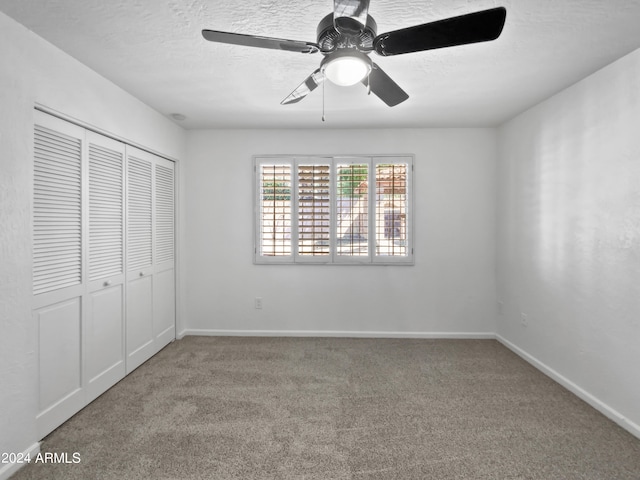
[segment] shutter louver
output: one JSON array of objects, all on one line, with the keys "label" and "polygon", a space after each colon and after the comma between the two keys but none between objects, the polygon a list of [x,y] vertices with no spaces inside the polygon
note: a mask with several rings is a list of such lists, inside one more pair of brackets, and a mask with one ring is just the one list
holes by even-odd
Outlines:
[{"label": "shutter louver", "polygon": [[337,183],[336,208],[337,212],[337,247],[336,254],[340,256],[365,256],[369,255],[368,244],[369,227],[368,218],[368,196],[369,168],[367,164],[337,164],[337,171],[338,178]]},{"label": "shutter louver", "polygon": [[89,144],[89,279],[94,280],[123,273],[123,159],[121,153],[100,146]]},{"label": "shutter louver", "polygon": [[376,219],[376,247],[379,256],[408,256],[407,241],[407,176],[408,164],[399,163],[395,164],[380,164],[376,166],[376,197],[375,201]]},{"label": "shutter louver", "polygon": [[330,165],[299,165],[298,170],[298,250],[300,255],[309,255],[313,256],[324,255],[329,255],[330,231]]},{"label": "shutter louver", "polygon": [[291,223],[292,207],[291,202],[292,178],[291,165],[285,164],[283,165],[266,165],[261,167],[260,182],[260,229],[261,235],[260,254],[264,256],[286,256],[291,255]]},{"label": "shutter louver", "polygon": [[128,156],[128,183],[127,192],[128,214],[127,249],[128,250],[127,261],[128,269],[131,270],[152,265],[152,166],[150,162]]},{"label": "shutter louver", "polygon": [[173,169],[160,165],[156,165],[155,177],[156,189],[156,254],[155,263],[161,262],[172,261],[174,257],[174,173]]},{"label": "shutter louver", "polygon": [[35,130],[34,165],[34,184],[33,227],[34,231],[33,274],[33,291],[35,295],[67,287],[82,284],[82,170],[81,166],[82,152],[82,140],[36,125]]}]

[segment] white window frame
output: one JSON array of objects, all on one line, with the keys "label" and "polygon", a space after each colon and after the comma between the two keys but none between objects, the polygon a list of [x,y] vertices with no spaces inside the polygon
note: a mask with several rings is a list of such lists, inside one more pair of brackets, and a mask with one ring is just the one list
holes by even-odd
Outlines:
[{"label": "white window frame", "polygon": [[[336,265],[414,265],[414,243],[413,239],[414,223],[413,175],[414,169],[414,156],[409,154],[397,155],[319,155],[313,156],[291,155],[261,155],[253,157],[254,179],[254,264],[313,264]],[[338,178],[337,165],[350,164],[368,164],[368,191],[373,191],[371,187],[376,185],[376,164],[407,164],[406,179],[406,255],[380,255],[376,253],[376,195],[367,195],[367,236],[368,246],[367,255],[337,255],[337,190]],[[330,165],[330,238],[328,255],[301,255],[298,251],[299,230],[298,193],[298,165]],[[261,173],[261,167],[265,165],[288,165],[290,169],[291,186],[290,191],[291,212],[290,239],[291,244],[290,255],[263,255],[261,251]]]}]

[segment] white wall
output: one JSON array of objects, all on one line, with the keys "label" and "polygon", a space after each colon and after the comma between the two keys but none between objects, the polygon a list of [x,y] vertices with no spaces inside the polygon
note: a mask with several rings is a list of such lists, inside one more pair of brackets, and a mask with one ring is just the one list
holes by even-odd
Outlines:
[{"label": "white wall", "polygon": [[[188,134],[187,223],[185,238],[187,255],[186,294],[188,333],[208,333],[224,331],[239,333],[338,334],[383,332],[388,334],[492,334],[495,330],[495,170],[496,142],[494,129],[319,130],[251,130],[195,131]],[[386,266],[253,265],[253,183],[252,154],[320,154],[415,153],[415,266]],[[254,297],[263,297],[263,310],[254,310]]]},{"label": "white wall", "polygon": [[[188,321],[181,332],[343,333],[426,334],[497,334],[514,348],[565,379],[639,432],[640,418],[640,166],[640,51],[633,53],[498,129],[498,144],[494,129],[335,130],[234,130],[185,132],[152,110],[0,13],[0,330],[0,452],[21,452],[36,442],[35,423],[37,391],[35,326],[31,317],[31,210],[33,106],[36,102],[172,157],[190,160],[179,172],[185,198],[181,198],[183,262],[182,281],[187,301],[183,303]],[[253,190],[251,155],[275,153],[326,154],[414,153],[416,157],[415,187],[416,213],[416,265],[411,267],[276,266],[252,265]],[[498,298],[505,303],[496,323],[496,254],[498,267]],[[263,311],[252,308],[255,296],[263,297]],[[520,324],[520,312],[528,314],[528,327]]]},{"label": "white wall", "polygon": [[[21,452],[36,443],[35,417],[37,413],[36,330],[31,315],[31,213],[33,145],[33,108],[39,103],[109,132],[179,159],[185,156],[185,135],[183,130],[106,80],[0,13],[0,331],[0,452]],[[0,478],[7,473],[6,466],[0,464]]]},{"label": "white wall", "polygon": [[[638,50],[505,124],[499,131],[498,260],[498,298],[504,302],[504,314],[499,317],[497,333],[535,363],[640,437],[640,54]],[[528,326],[521,325],[521,312],[527,314]]]}]

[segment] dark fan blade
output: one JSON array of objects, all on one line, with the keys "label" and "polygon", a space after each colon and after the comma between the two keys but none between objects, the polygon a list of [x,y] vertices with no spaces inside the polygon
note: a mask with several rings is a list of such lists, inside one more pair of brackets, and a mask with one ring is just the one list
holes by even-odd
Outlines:
[{"label": "dark fan blade", "polygon": [[206,29],[201,31],[203,36],[208,41],[238,45],[281,50],[305,53],[316,53],[319,49],[315,43],[266,37],[241,34],[210,30]]},{"label": "dark fan blade", "polygon": [[280,103],[283,105],[295,103],[300,101],[304,98],[312,91],[320,85],[324,80],[324,76],[318,68],[302,83],[288,96]]},{"label": "dark fan blade", "polygon": [[494,40],[500,36],[506,19],[506,9],[502,7],[491,9],[398,30],[378,35],[374,40],[374,49],[379,55],[388,56],[428,50],[487,41]]},{"label": "dark fan blade", "polygon": [[357,35],[363,31],[367,22],[369,2],[369,0],[334,0],[334,25],[337,31],[344,34],[353,35]]},{"label": "dark fan blade", "polygon": [[362,82],[363,84],[368,85],[371,91],[390,107],[396,106],[409,98],[408,94],[385,73],[377,64],[373,63],[373,67],[368,77],[368,84],[366,77]]}]

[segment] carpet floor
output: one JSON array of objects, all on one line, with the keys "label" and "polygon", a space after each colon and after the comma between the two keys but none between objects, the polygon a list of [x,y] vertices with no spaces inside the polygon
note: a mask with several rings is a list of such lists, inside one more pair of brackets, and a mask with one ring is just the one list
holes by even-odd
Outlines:
[{"label": "carpet floor", "polygon": [[79,454],[80,463],[56,464],[31,463],[14,475],[11,480],[44,479],[221,479],[295,479],[318,480],[341,479],[475,479],[555,479],[640,480],[640,441],[494,340],[201,337],[188,337],[175,341],[44,439],[41,452]]}]

